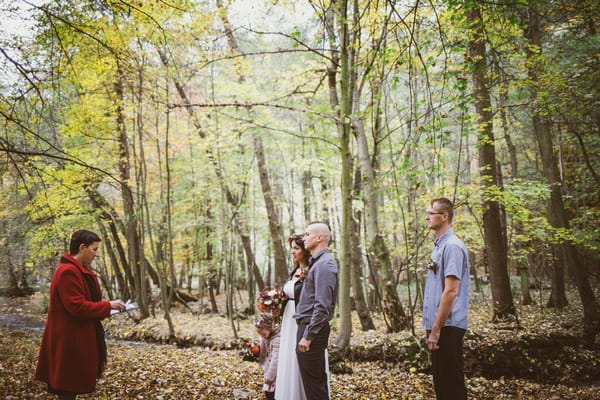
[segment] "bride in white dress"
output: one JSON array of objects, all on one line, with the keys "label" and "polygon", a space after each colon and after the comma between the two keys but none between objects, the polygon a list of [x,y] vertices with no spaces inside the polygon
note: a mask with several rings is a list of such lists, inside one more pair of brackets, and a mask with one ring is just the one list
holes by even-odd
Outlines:
[{"label": "bride in white dress", "polygon": [[[291,252],[294,262],[294,271],[290,274],[290,278],[284,285],[283,290],[289,298],[283,311],[280,333],[280,346],[275,393],[275,400],[305,400],[306,398],[299,369],[296,354],[297,336],[297,324],[293,316],[295,312],[295,285],[301,285],[304,278],[305,269],[311,254],[304,247],[302,235],[292,235],[288,238],[291,248]],[[300,290],[297,290],[299,296]]]}]

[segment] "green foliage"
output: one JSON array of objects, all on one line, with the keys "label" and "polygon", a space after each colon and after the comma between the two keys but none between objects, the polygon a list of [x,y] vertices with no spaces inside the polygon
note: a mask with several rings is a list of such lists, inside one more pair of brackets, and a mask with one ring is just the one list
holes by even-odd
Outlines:
[{"label": "green foliage", "polygon": [[[310,14],[292,2],[265,2],[262,17],[249,25],[228,1],[219,11],[210,2],[144,2],[137,4],[70,1],[46,3],[46,12],[31,8],[35,22],[31,37],[17,39],[3,32],[0,43],[24,69],[3,58],[0,97],[2,127],[0,174],[7,227],[23,228],[18,235],[0,234],[3,243],[24,249],[33,265],[61,252],[71,231],[82,226],[97,228],[102,210],[125,219],[122,183],[133,189],[136,216],[144,215],[145,253],[149,256],[159,232],[165,232],[167,204],[172,211],[174,263],[179,271],[191,258],[195,276],[233,259],[242,270],[233,220],[238,217],[252,241],[261,271],[266,273],[271,262],[270,241],[252,139],[262,137],[274,196],[285,232],[300,231],[308,220],[328,218],[338,237],[341,216],[339,142],[336,119],[340,110],[333,106],[327,83],[334,42],[323,26],[325,9],[312,9]],[[457,201],[455,228],[477,255],[483,254],[481,197],[497,199],[506,212],[510,257],[522,261],[548,243],[573,242],[598,254],[600,238],[595,222],[600,214],[600,186],[592,172],[600,172],[598,122],[600,37],[591,28],[598,25],[595,2],[535,2],[543,19],[543,46],[527,46],[522,18],[530,4],[519,0],[513,7],[479,2],[438,1],[428,4],[358,2],[360,11],[353,51],[352,79],[358,88],[351,117],[362,122],[377,175],[376,187],[380,203],[380,228],[393,254],[416,271],[429,250],[423,212],[432,197],[446,196]],[[470,76],[475,61],[468,58],[465,10],[476,5],[481,6],[490,68],[487,78],[491,94],[497,159],[504,185],[483,188],[478,176],[477,128]],[[549,118],[563,180],[563,193],[572,228],[553,230],[546,220],[548,192],[531,123],[533,113]],[[104,210],[92,208],[86,188],[96,188],[109,205]],[[228,15],[238,49],[234,52],[224,31],[223,17]],[[509,136],[514,145],[517,170],[508,173],[511,151],[506,140]],[[352,203],[353,211],[366,210],[363,192]],[[358,164],[356,135],[350,141],[355,169]],[[533,67],[540,74],[537,88],[527,76]],[[125,164],[129,167],[129,180],[121,182]],[[127,138],[127,158],[122,151],[122,136]],[[227,192],[237,200],[233,206],[227,199]],[[339,88],[340,70],[334,77]],[[166,180],[169,161],[170,188]]]}]

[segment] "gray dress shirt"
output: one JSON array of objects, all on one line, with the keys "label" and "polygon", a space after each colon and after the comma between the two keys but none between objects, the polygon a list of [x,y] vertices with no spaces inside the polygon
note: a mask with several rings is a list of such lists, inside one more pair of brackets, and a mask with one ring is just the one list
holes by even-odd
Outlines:
[{"label": "gray dress shirt", "polygon": [[338,292],[338,269],[336,261],[327,249],[323,249],[311,257],[309,261],[310,267],[306,276],[300,297],[296,307],[296,312],[294,316],[298,323],[309,323],[304,334],[304,338],[312,341],[321,328],[332,319]]}]

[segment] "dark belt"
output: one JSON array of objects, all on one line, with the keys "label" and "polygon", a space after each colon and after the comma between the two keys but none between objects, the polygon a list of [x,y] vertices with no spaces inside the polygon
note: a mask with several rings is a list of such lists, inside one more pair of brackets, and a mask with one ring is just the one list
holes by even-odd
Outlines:
[{"label": "dark belt", "polygon": [[305,318],[300,318],[296,320],[297,322],[297,324],[309,324],[311,320],[311,317],[303,317]]}]

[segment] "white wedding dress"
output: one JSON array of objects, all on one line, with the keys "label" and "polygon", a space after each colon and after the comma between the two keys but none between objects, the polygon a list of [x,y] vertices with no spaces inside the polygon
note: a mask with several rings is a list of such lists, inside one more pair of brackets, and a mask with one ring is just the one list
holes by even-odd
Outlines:
[{"label": "white wedding dress", "polygon": [[295,312],[294,287],[294,281],[289,280],[284,286],[283,291],[290,299],[287,303],[282,316],[280,335],[280,344],[276,383],[275,396],[275,400],[305,400],[306,398],[298,365],[296,354],[296,348],[297,324],[293,316]]}]

